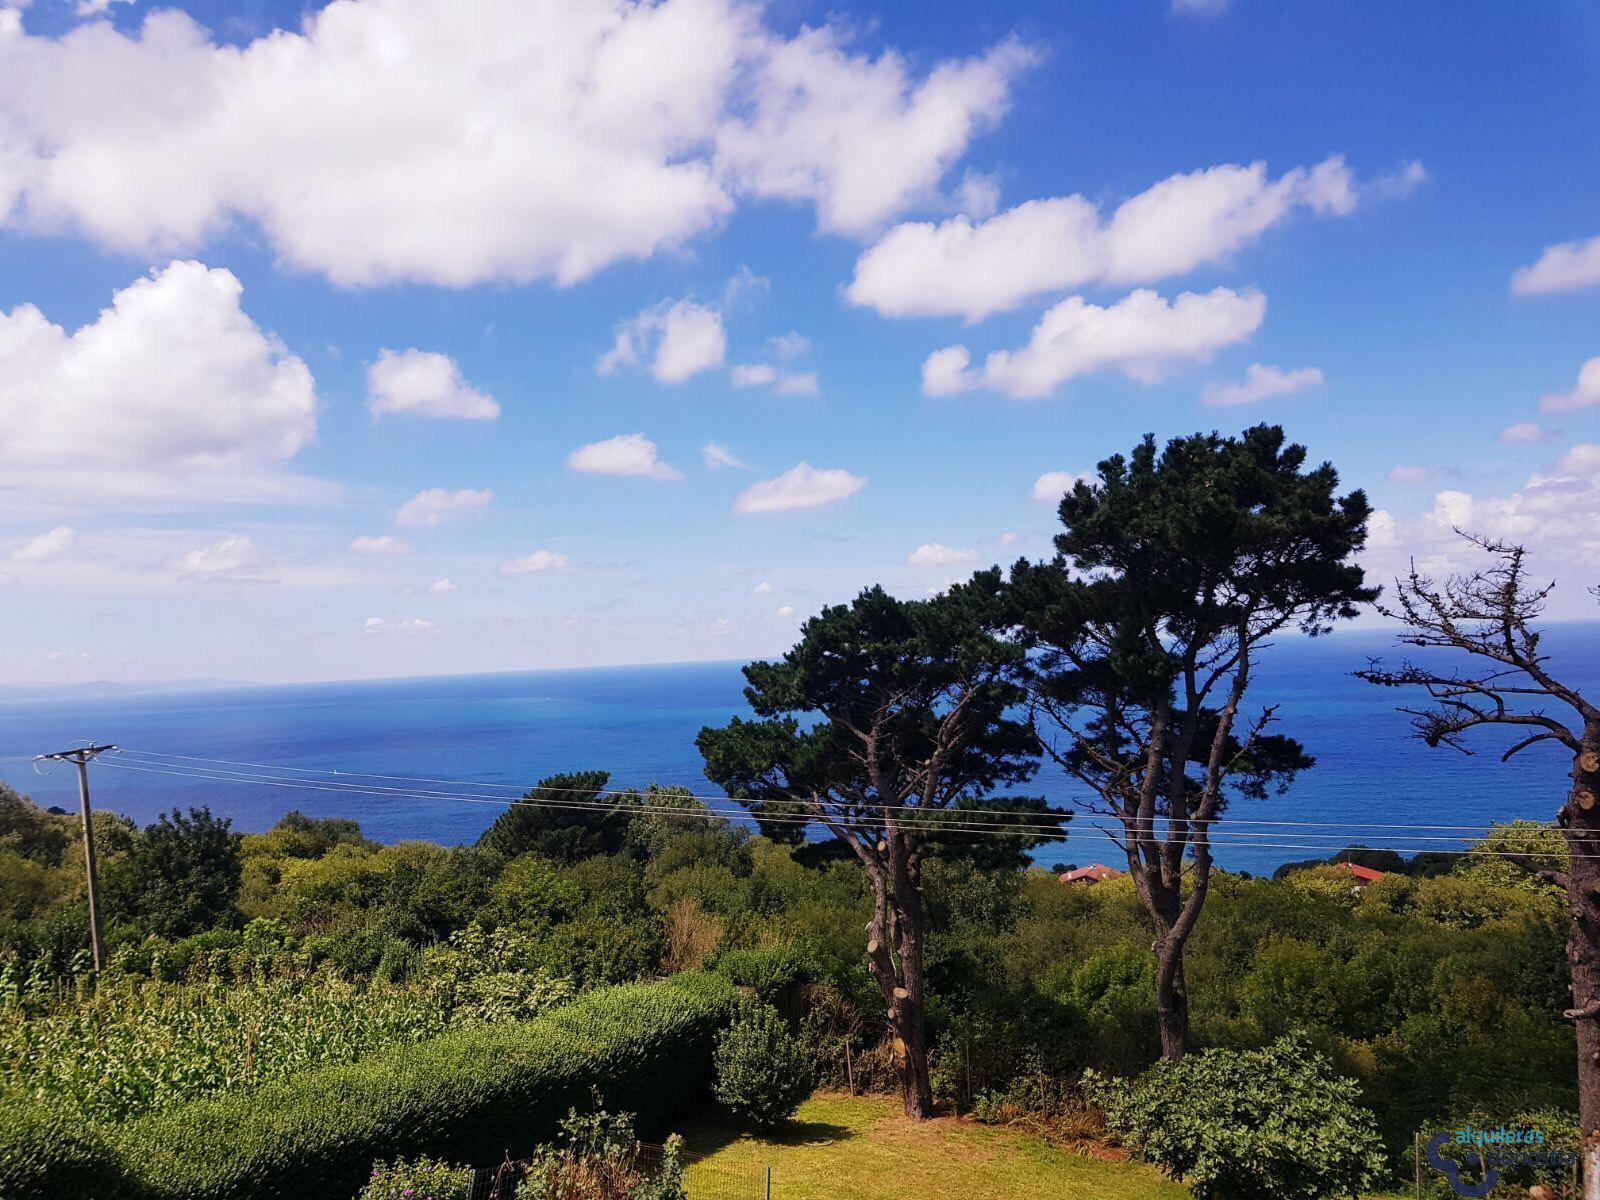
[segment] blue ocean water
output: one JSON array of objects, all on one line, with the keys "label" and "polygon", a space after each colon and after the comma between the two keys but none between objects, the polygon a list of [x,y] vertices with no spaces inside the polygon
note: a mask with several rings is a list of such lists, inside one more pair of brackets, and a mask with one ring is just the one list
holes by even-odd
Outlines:
[{"label": "blue ocean water", "polygon": [[[608,769],[615,788],[669,783],[713,795],[693,743],[698,729],[745,713],[739,662],[709,663],[149,693],[58,696],[22,694],[0,699],[0,777],[41,803],[76,808],[75,771],[57,763],[40,775],[25,757],[92,739],[150,752],[286,767],[527,785],[555,771]],[[1395,655],[1390,634],[1346,631],[1318,640],[1286,639],[1266,653],[1250,703],[1280,705],[1277,731],[1299,737],[1318,761],[1283,797],[1237,804],[1215,834],[1217,860],[1229,868],[1264,872],[1284,861],[1318,856],[1352,842],[1414,850],[1451,848],[1449,829],[1382,829],[1381,825],[1475,826],[1512,817],[1550,819],[1564,794],[1568,757],[1557,747],[1537,747],[1502,766],[1498,754],[1513,739],[1496,731],[1481,731],[1476,757],[1429,749],[1408,737],[1408,720],[1395,705],[1418,697],[1372,687],[1350,676],[1374,654]],[[500,806],[457,800],[305,790],[245,779],[205,780],[129,770],[134,754],[92,771],[94,802],[145,823],[171,807],[205,804],[243,830],[263,830],[292,808],[314,816],[354,816],[369,835],[385,842],[420,837],[449,844],[472,841],[493,819]],[[1600,684],[1600,624],[1552,625],[1550,648],[1556,668],[1581,685]],[[1041,862],[1117,862],[1118,850],[1080,816],[1067,842],[1043,848]],[[1048,764],[1026,790],[1061,803],[1080,793]]]}]

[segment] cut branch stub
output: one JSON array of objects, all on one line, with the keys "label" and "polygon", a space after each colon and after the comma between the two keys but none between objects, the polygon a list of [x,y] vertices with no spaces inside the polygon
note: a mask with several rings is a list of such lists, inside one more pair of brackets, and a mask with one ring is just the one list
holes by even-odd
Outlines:
[{"label": "cut branch stub", "polygon": [[867,952],[869,956],[876,955],[881,948],[881,944],[878,940],[874,939],[868,942],[867,947]]},{"label": "cut branch stub", "polygon": [[894,1037],[892,1045],[894,1054],[896,1059],[903,1060],[906,1056],[906,1045],[903,1039],[899,1037]]},{"label": "cut branch stub", "polygon": [[1600,752],[1592,750],[1585,750],[1578,755],[1578,764],[1580,771],[1590,774],[1600,773]]},{"label": "cut branch stub", "polygon": [[1573,799],[1578,808],[1586,812],[1594,808],[1597,800],[1595,792],[1585,786],[1574,789]]},{"label": "cut branch stub", "polygon": [[908,999],[909,993],[907,989],[903,987],[894,987],[893,994],[896,999],[902,1001]]}]

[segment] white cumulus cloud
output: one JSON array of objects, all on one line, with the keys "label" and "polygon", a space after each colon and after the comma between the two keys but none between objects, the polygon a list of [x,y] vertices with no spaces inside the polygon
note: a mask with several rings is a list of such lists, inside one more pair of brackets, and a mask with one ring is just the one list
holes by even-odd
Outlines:
[{"label": "white cumulus cloud", "polygon": [[1587,360],[1580,369],[1576,385],[1571,392],[1548,394],[1541,399],[1539,408],[1548,413],[1566,412],[1590,407],[1600,403],[1600,356]]},{"label": "white cumulus cloud", "polygon": [[60,558],[68,552],[76,541],[76,534],[73,527],[62,525],[33,537],[11,551],[10,558],[14,561],[28,563],[38,563]]},{"label": "white cumulus cloud", "polygon": [[937,566],[944,567],[958,565],[975,561],[977,556],[972,550],[951,547],[942,543],[933,542],[921,545],[911,552],[907,560],[908,564],[914,566]]},{"label": "white cumulus cloud", "polygon": [[247,535],[228,535],[209,545],[190,550],[179,559],[177,567],[184,574],[206,576],[232,575],[265,562],[265,554]]},{"label": "white cumulus cloud", "polygon": [[246,316],[240,305],[242,286],[233,273],[194,262],[175,262],[116,292],[96,320],[70,333],[29,303],[0,314],[0,455],[8,464],[1,488],[70,495],[74,499],[197,495],[211,501],[295,492],[295,482],[282,476],[280,467],[311,439],[316,429],[316,395],[310,369]]},{"label": "white cumulus cloud", "polygon": [[450,578],[441,578],[431,583],[427,589],[428,593],[437,595],[452,593],[459,590],[458,586]]},{"label": "white cumulus cloud", "polygon": [[26,230],[81,232],[102,246],[127,254],[200,245],[243,223],[256,229],[287,266],[356,286],[408,280],[459,287],[490,281],[575,283],[614,263],[674,249],[715,226],[740,204],[765,197],[809,202],[822,229],[856,233],[894,218],[935,189],[945,171],[1007,106],[1011,83],[1031,55],[1010,41],[975,58],[942,60],[915,69],[891,49],[874,58],[851,52],[836,28],[806,29],[791,37],[766,28],[761,6],[736,0],[544,0],[479,0],[468,15],[452,0],[347,0],[313,10],[296,30],[276,30],[239,45],[213,36],[183,12],[161,8],[126,33],[98,21],[55,38],[27,33],[13,20],[0,38],[0,121],[8,170],[0,179],[0,220]]},{"label": "white cumulus cloud", "polygon": [[1504,428],[1497,437],[1501,442],[1515,444],[1535,444],[1559,439],[1561,435],[1559,431],[1546,429],[1535,422],[1518,422]]},{"label": "white cumulus cloud", "polygon": [[681,383],[704,371],[722,365],[726,354],[726,336],[721,309],[685,300],[661,304],[646,310],[618,327],[612,348],[598,361],[596,368],[600,375],[611,375],[622,367],[637,366],[648,358],[650,373],[659,382],[673,384]]},{"label": "white cumulus cloud", "polygon": [[841,469],[819,469],[803,462],[778,477],[751,485],[735,500],[734,511],[740,513],[767,513],[824,506],[846,498],[861,489],[867,480]]},{"label": "white cumulus cloud", "polygon": [[422,618],[390,619],[373,616],[366,619],[362,627],[364,636],[378,636],[396,634],[407,635],[431,635],[438,632],[437,626],[432,622]]},{"label": "white cumulus cloud", "polygon": [[1249,405],[1271,397],[1294,394],[1322,385],[1325,381],[1323,373],[1319,368],[1310,367],[1287,370],[1274,366],[1257,363],[1249,366],[1242,381],[1236,382],[1212,381],[1202,390],[1201,399],[1205,405],[1225,407]]},{"label": "white cumulus cloud", "polygon": [[658,446],[640,433],[621,435],[577,448],[568,456],[567,464],[570,469],[582,473],[643,477],[666,481],[676,481],[685,478],[680,471],[659,459]]},{"label": "white cumulus cloud", "polygon": [[1267,299],[1260,293],[1219,287],[1206,294],[1183,293],[1170,302],[1151,290],[1139,289],[1110,307],[1094,305],[1075,295],[1047,310],[1033,329],[1029,344],[1016,351],[997,351],[989,354],[981,370],[972,370],[965,346],[948,347],[934,352],[923,365],[923,391],[933,397],[984,388],[1021,398],[1046,397],[1064,382],[1089,373],[1116,370],[1139,382],[1156,382],[1177,364],[1208,361],[1218,349],[1247,340],[1264,320]]},{"label": "white cumulus cloud", "polygon": [[549,572],[566,570],[569,565],[568,556],[562,553],[541,548],[528,555],[504,562],[498,568],[502,574],[520,574]]},{"label": "white cumulus cloud", "polygon": [[963,214],[940,223],[908,223],[895,227],[859,258],[846,297],[890,317],[959,315],[971,323],[996,312],[1011,310],[1035,295],[1095,284],[1153,283],[1228,257],[1300,209],[1323,215],[1348,215],[1358,202],[1354,181],[1342,158],[1332,157],[1315,166],[1296,168],[1272,181],[1264,164],[1224,165],[1171,177],[1124,202],[1107,218],[1097,204],[1081,195],[1029,201],[978,223]]},{"label": "white cumulus cloud", "polygon": [[421,491],[399,507],[394,516],[395,525],[411,528],[435,528],[455,514],[482,508],[488,505],[493,497],[492,491],[485,489],[453,489],[433,488]]},{"label": "white cumulus cloud", "polygon": [[1094,482],[1096,476],[1086,472],[1053,471],[1042,474],[1037,478],[1030,491],[1030,500],[1041,503],[1058,503],[1066,492],[1071,491],[1078,482]]},{"label": "white cumulus cloud", "polygon": [[1600,235],[1588,239],[1558,244],[1547,247],[1537,261],[1514,272],[1511,283],[1512,293],[1519,295],[1533,295],[1575,291],[1600,284]]},{"label": "white cumulus cloud", "polygon": [[457,364],[446,354],[413,349],[401,351],[381,350],[378,359],[367,368],[368,406],[373,415],[400,414],[441,419],[493,420],[499,416],[501,410],[491,397],[467,385]]}]

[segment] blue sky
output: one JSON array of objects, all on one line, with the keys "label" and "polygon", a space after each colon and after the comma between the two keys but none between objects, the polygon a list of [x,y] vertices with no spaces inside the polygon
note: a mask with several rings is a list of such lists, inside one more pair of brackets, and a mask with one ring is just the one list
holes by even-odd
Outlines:
[{"label": "blue sky", "polygon": [[1460,565],[1452,523],[1526,540],[1562,586],[1555,615],[1583,615],[1600,556],[1600,282],[1600,12],[1582,3],[1128,3],[839,6],[664,0],[659,6],[347,0],[331,7],[0,0],[0,640],[0,680],[315,679],[748,656],[781,651],[807,614],[874,581],[919,596],[983,563],[1048,552],[1053,487],[1138,438],[1277,421],[1377,501],[1371,569]]}]

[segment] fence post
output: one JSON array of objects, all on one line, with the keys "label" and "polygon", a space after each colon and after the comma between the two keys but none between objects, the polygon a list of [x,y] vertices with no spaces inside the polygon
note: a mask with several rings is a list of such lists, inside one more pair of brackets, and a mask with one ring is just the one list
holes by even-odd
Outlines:
[{"label": "fence post", "polygon": [[1422,1165],[1421,1132],[1414,1132],[1414,1155],[1416,1190],[1417,1200],[1422,1200]]},{"label": "fence post", "polygon": [[772,1192],[772,1171],[769,1165],[764,1170],[764,1187],[763,1200],[771,1200]]}]

